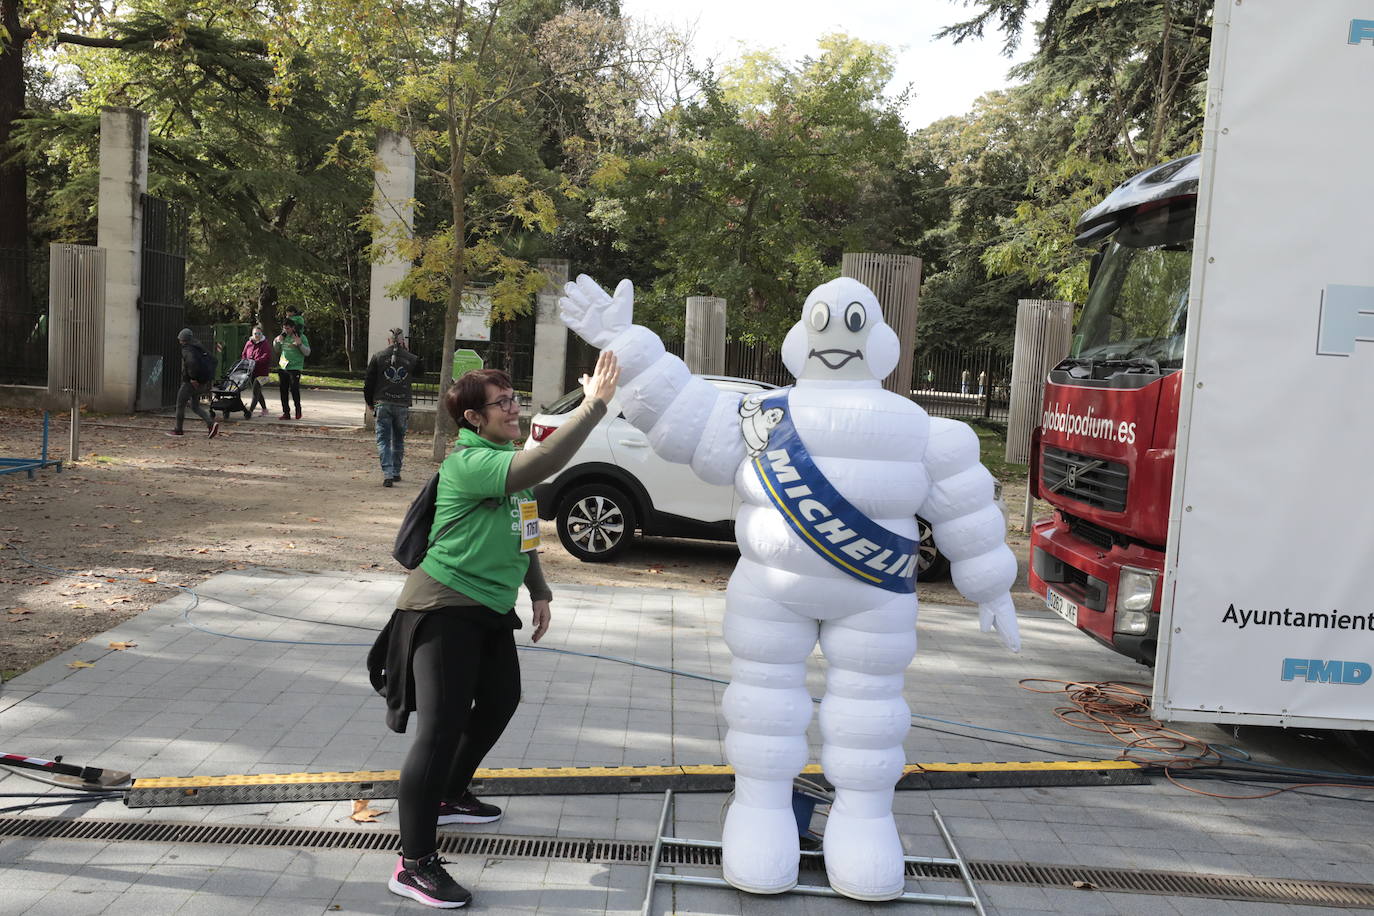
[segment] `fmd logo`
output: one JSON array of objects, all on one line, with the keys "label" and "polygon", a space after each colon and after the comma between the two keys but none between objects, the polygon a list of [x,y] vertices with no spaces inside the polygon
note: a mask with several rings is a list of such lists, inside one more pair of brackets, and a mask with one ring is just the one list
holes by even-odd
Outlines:
[{"label": "fmd logo", "polygon": [[1282,681],[1290,681],[1301,678],[1309,682],[1351,685],[1362,685],[1369,680],[1374,671],[1370,664],[1365,662],[1295,658],[1284,658],[1282,665]]},{"label": "fmd logo", "polygon": [[1322,293],[1319,312],[1317,355],[1350,356],[1354,354],[1356,342],[1374,342],[1374,287],[1331,284]]},{"label": "fmd logo", "polygon": [[1348,44],[1357,45],[1366,40],[1374,41],[1374,20],[1364,19],[1351,19],[1348,38]]}]

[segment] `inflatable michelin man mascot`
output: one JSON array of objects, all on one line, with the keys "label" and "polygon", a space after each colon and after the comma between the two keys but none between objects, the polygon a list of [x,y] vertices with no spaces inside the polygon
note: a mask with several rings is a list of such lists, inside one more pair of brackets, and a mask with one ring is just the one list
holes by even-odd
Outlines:
[{"label": "inflatable michelin man mascot", "polygon": [[804,685],[805,663],[818,640],[829,665],[826,693],[820,706],[821,764],[836,793],[824,834],[824,858],[831,886],[849,897],[865,900],[893,899],[904,891],[904,852],[892,812],[895,784],[903,772],[910,710],[903,697],[904,673],[915,652],[917,513],[932,523],[937,546],[949,558],[954,585],[979,607],[983,632],[997,631],[1008,648],[1019,650],[1019,635],[1009,589],[1017,573],[1016,559],[1004,543],[1005,521],[994,501],[994,479],[979,463],[978,439],[965,423],[931,418],[914,402],[883,389],[879,382],[897,365],[900,346],[872,291],[853,279],[839,278],[813,290],[783,345],[783,362],[797,379],[794,387],[741,398],[692,375],[651,330],[632,324],[633,286],[624,279],[610,297],[592,279],[581,275],[560,301],[564,323],[595,347],[614,350],[620,360],[622,410],[663,458],[688,464],[708,483],[733,483],[742,500],[735,527],[741,556],[727,589],[724,635],[733,656],[731,682],[724,695],[727,759],[736,772],[735,793],[723,830],[723,876],[739,890],[763,894],[786,892],[797,884],[800,840],[791,804],[793,780],[809,759],[806,732],[814,705]]}]

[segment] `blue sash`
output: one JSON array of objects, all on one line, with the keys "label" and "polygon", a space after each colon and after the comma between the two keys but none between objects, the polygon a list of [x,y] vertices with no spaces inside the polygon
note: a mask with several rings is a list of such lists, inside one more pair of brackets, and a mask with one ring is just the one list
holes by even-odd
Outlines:
[{"label": "blue sash", "polygon": [[781,409],[782,417],[772,428],[762,452],[753,459],[754,468],[769,497],[795,532],[823,559],[857,579],[897,594],[915,593],[918,542],[890,531],[871,519],[842,496],[815,465],[798,434],[788,410],[788,394],[784,393],[763,400],[763,409]]}]

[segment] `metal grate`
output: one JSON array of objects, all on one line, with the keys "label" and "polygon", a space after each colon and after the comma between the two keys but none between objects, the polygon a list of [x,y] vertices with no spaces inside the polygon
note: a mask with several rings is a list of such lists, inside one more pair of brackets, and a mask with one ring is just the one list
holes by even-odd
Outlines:
[{"label": "metal grate", "polygon": [[[971,876],[978,882],[1069,888],[1084,885],[1102,891],[1228,899],[1284,904],[1342,907],[1374,907],[1374,885],[1141,870],[1059,866],[1009,862],[969,862]],[[0,837],[250,846],[283,848],[342,849],[394,852],[399,849],[399,834],[393,830],[266,827],[22,817],[0,819]],[[557,860],[605,864],[648,864],[652,854],[652,843],[491,835],[440,835],[441,853],[489,858]],[[665,844],[659,859],[664,866],[719,867],[720,850]],[[916,862],[906,865],[909,878],[938,881],[959,881],[956,866]],[[803,867],[820,868],[820,861],[803,857]]]},{"label": "metal grate", "polygon": [[1086,520],[1066,515],[1070,531],[1074,535],[1104,550],[1110,550],[1116,542],[1116,536],[1109,530]]},{"label": "metal grate", "polygon": [[1124,512],[1126,507],[1129,478],[1129,471],[1127,465],[1055,448],[1046,448],[1043,453],[1041,467],[1042,485],[1043,491],[1060,493],[1091,506],[1114,512]]}]

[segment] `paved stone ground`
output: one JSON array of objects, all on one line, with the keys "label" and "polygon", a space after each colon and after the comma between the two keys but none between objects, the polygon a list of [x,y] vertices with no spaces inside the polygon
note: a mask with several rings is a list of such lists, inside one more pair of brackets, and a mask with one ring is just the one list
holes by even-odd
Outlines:
[{"label": "paved stone ground", "polygon": [[[291,573],[256,569],[223,574],[3,685],[0,714],[3,749],[132,772],[139,777],[399,768],[409,741],[384,728],[382,701],[368,687],[362,657],[400,589],[401,576]],[[1345,799],[1293,794],[1249,802],[1206,797],[1158,779],[1137,787],[988,789],[898,793],[899,825],[911,855],[947,855],[929,812],[937,806],[968,859],[1360,882],[1370,881],[1374,847],[1361,807]],[[421,906],[389,894],[384,882],[394,861],[389,853],[12,838],[0,840],[0,911],[7,913],[418,913]],[[908,677],[907,697],[918,717],[905,746],[912,762],[1056,759],[1052,749],[1080,758],[1113,757],[1115,750],[1018,738],[1014,731],[1091,744],[1101,739],[1062,723],[1054,714],[1064,698],[1020,689],[1019,678],[1149,681],[1150,673],[1094,644],[1043,610],[1023,611],[1024,653],[1013,657],[978,629],[971,609],[928,606],[922,610],[920,651]],[[723,763],[719,685],[602,659],[533,649],[521,653],[525,702],[487,763],[491,767]],[[725,678],[729,659],[718,634],[724,596],[659,590],[563,586],[555,590],[554,627],[542,645]],[[472,908],[489,913],[614,914],[639,912],[648,875],[645,867],[459,857],[451,871],[477,894]],[[499,823],[467,829],[488,834],[652,841],[661,805],[658,795],[496,798],[507,810]],[[352,824],[348,802],[127,809],[117,801],[35,809],[27,816],[395,830],[394,813],[373,824]],[[1295,913],[1300,907],[987,883],[980,888],[990,913]],[[951,912],[947,909],[807,897],[758,898],[721,888],[659,887],[653,913],[712,914]],[[1264,732],[1242,739],[1201,724],[1192,733],[1289,766],[1332,768],[1326,747]],[[671,834],[718,840],[723,794],[679,795]],[[44,790],[11,774],[0,779],[0,793]],[[1224,783],[1188,783],[1223,795],[1258,791]],[[911,882],[909,890],[961,894],[957,885]],[[819,660],[809,681],[814,694],[824,689]],[[138,644],[121,652],[102,648],[115,639]],[[1034,743],[1038,751],[997,742]]]}]

